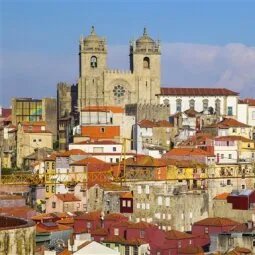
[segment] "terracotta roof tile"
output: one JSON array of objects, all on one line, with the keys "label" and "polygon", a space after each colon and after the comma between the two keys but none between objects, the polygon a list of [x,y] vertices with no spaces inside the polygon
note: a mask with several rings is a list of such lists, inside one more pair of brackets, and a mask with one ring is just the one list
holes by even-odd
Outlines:
[{"label": "terracotta roof tile", "polygon": [[226,200],[227,198],[230,194],[231,193],[223,193],[216,195],[214,198],[214,200]]},{"label": "terracotta roof tile", "polygon": [[91,231],[92,236],[93,235],[106,236],[108,235],[108,230],[105,228],[98,228]]},{"label": "terracotta roof tile", "polygon": [[162,158],[169,156],[213,156],[215,155],[211,153],[206,151],[199,148],[175,148],[171,150],[164,154],[163,154]]},{"label": "terracotta roof tile", "polygon": [[161,92],[160,95],[172,95],[176,96],[180,95],[185,96],[236,96],[240,94],[224,88],[183,88],[177,87],[179,88],[161,88]]},{"label": "terracotta roof tile", "polygon": [[81,160],[77,161],[76,161],[70,164],[70,165],[77,166],[86,166],[90,164],[104,164],[109,166],[110,168],[110,164],[109,164],[102,160],[98,159],[94,157],[88,157]]},{"label": "terracotta roof tile", "polygon": [[216,218],[207,218],[200,221],[194,223],[194,225],[209,226],[235,226],[239,224],[239,223],[230,219],[226,218],[214,217]]},{"label": "terracotta roof tile", "polygon": [[131,192],[124,192],[126,193],[121,193],[120,196],[120,198],[133,198],[133,196]]},{"label": "terracotta roof tile", "polygon": [[117,141],[109,140],[85,140],[87,141],[82,141],[74,143],[72,144],[81,144],[79,145],[88,144],[105,144],[103,145],[110,144],[121,144],[116,142]]},{"label": "terracotta roof tile", "polygon": [[174,125],[168,121],[166,120],[162,120],[158,121],[154,124],[156,124],[156,127],[170,127],[168,128],[173,127],[174,127]]},{"label": "terracotta roof tile", "polygon": [[222,137],[217,137],[216,136],[215,141],[238,141],[247,142],[254,143],[254,141],[250,139],[246,138],[242,136],[220,136]]},{"label": "terracotta roof tile", "polygon": [[114,113],[124,113],[124,108],[116,106],[87,106],[82,109],[83,112],[108,112],[110,111]]},{"label": "terracotta roof tile", "polygon": [[[150,157],[152,156],[144,155],[137,155],[134,157],[126,159],[126,163],[125,161],[126,166],[133,166],[150,167],[162,167],[166,166],[166,164],[164,160],[156,158]],[[122,163],[123,165],[123,162]]]},{"label": "terracotta roof tile", "polygon": [[104,240],[102,241],[105,243],[114,243],[130,245],[132,246],[136,245],[140,246],[138,245],[146,244],[147,242],[141,239],[133,239],[127,240],[119,236],[110,236],[108,237]]},{"label": "terracotta roof tile", "polygon": [[128,221],[122,220],[120,221],[119,221],[115,223],[112,224],[111,227],[127,227],[131,224],[133,224]]},{"label": "terracotta roof tile", "polygon": [[73,193],[67,193],[65,194],[55,194],[56,197],[64,202],[69,202],[82,201],[76,197]]},{"label": "terracotta roof tile", "polygon": [[[217,123],[212,125],[213,126],[215,126],[219,128],[223,128],[224,130],[224,128],[237,127],[250,127],[250,126],[244,123],[243,123],[231,118],[224,118],[223,120]],[[209,127],[211,126],[206,126]]]},{"label": "terracotta roof tile", "polygon": [[74,223],[74,219],[72,217],[68,217],[57,221],[57,223],[62,224],[63,224],[66,225],[64,224],[70,225],[68,224],[72,225]]},{"label": "terracotta roof tile", "polygon": [[180,240],[184,239],[188,239],[196,237],[194,235],[179,231],[175,230],[170,230],[166,232],[166,239]]},{"label": "terracotta roof tile", "polygon": [[85,213],[81,215],[75,217],[74,219],[77,220],[75,219],[88,220],[96,220],[100,219],[101,215],[101,211],[93,211],[95,212],[91,212]]},{"label": "terracotta roof tile", "polygon": [[244,98],[246,99],[242,99],[238,100],[241,101],[238,103],[244,103],[249,105],[250,106],[255,106],[255,99],[253,98]]},{"label": "terracotta roof tile", "polygon": [[111,213],[106,215],[105,215],[104,219],[107,220],[113,221],[128,220],[128,217],[125,216],[119,213]]},{"label": "terracotta roof tile", "polygon": [[152,121],[148,120],[142,120],[137,124],[142,128],[153,128],[154,127],[154,123]]},{"label": "terracotta roof tile", "polygon": [[73,150],[69,150],[58,154],[57,157],[68,157],[72,155],[86,155],[87,153],[80,149],[71,149]]},{"label": "terracotta roof tile", "polygon": [[39,233],[48,233],[61,231],[70,230],[72,229],[72,227],[60,224],[56,224],[56,226],[48,228],[43,225],[43,224],[40,223],[36,225],[36,232]]},{"label": "terracotta roof tile", "polygon": [[246,248],[240,247],[237,246],[233,251],[234,251],[241,255],[242,254],[250,254],[251,252],[251,250]]},{"label": "terracotta roof tile", "polygon": [[2,108],[1,111],[2,113],[0,117],[6,118],[12,114],[12,109],[10,108]]},{"label": "terracotta roof tile", "polygon": [[153,228],[157,228],[157,226],[143,221],[139,221],[141,222],[134,223],[130,223],[128,227],[130,229],[142,229]]}]

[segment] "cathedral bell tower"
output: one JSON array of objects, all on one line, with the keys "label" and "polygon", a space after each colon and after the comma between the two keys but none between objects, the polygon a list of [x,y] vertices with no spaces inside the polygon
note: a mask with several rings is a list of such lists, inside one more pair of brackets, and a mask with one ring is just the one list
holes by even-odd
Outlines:
[{"label": "cathedral bell tower", "polygon": [[95,106],[103,103],[104,97],[103,73],[107,66],[107,50],[106,39],[98,36],[95,31],[94,26],[92,26],[91,34],[86,37],[81,36],[79,47],[79,71],[78,94],[78,103],[79,111],[86,106]]},{"label": "cathedral bell tower", "polygon": [[137,95],[137,102],[143,103],[147,103],[152,104],[157,103],[157,99],[156,94],[160,94],[160,80],[161,76],[160,59],[161,54],[160,45],[160,41],[155,41],[148,35],[145,27],[143,34],[140,38],[135,41],[131,42],[130,47],[130,68],[131,72],[135,75],[135,79]]}]

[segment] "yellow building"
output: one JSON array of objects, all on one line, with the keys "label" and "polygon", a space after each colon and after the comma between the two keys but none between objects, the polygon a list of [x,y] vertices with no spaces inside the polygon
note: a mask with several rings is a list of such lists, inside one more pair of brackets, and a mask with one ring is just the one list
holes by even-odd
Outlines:
[{"label": "yellow building", "polygon": [[54,153],[49,157],[45,158],[44,162],[45,168],[45,174],[44,172],[45,178],[45,198],[47,199],[56,193],[56,184],[54,181],[54,176],[56,173],[56,158],[57,154],[55,153]]},{"label": "yellow building", "polygon": [[207,186],[207,180],[203,180],[208,177],[208,166],[200,163],[200,164],[193,161],[188,160],[180,161],[169,159],[167,160],[166,161],[168,166],[167,169],[167,179],[172,180],[175,182],[183,182],[183,181],[187,183],[189,189],[205,189]]},{"label": "yellow building", "polygon": [[45,129],[45,123],[40,121],[41,122],[34,122],[22,123],[24,124],[19,123],[18,127],[17,138],[17,166],[19,167],[23,167],[23,162],[24,158],[32,153],[37,149],[46,147],[52,149],[53,147],[53,137],[52,133],[48,130]]}]

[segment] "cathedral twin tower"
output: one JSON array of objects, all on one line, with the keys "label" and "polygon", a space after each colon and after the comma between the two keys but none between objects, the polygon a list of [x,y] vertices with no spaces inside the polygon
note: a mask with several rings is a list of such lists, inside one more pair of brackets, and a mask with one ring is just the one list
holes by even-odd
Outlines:
[{"label": "cathedral twin tower", "polygon": [[160,57],[161,53],[160,48],[160,43],[147,35],[146,29],[141,37],[135,41],[131,42],[130,47],[130,70],[128,71],[109,70],[107,66],[107,49],[106,40],[96,34],[94,27],[93,26],[90,36],[80,38],[79,53],[79,68],[78,97],[78,104],[80,110],[86,106],[97,106],[101,105],[108,106],[120,106],[124,107],[127,104],[133,104],[137,103],[146,104],[153,104],[157,103],[157,94],[160,94]]}]

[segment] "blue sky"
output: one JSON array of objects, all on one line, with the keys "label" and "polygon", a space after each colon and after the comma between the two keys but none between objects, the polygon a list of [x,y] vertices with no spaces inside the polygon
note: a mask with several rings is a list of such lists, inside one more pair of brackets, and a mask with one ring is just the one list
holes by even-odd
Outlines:
[{"label": "blue sky", "polygon": [[99,35],[106,36],[109,47],[108,63],[111,68],[128,69],[128,44],[131,39],[139,37],[145,25],[150,35],[156,39],[160,39],[162,43],[162,85],[166,86],[199,87],[226,87],[240,92],[242,96],[255,96],[255,35],[254,31],[255,23],[255,1],[144,1],[64,1],[56,0],[26,1],[0,0],[0,30],[1,34],[0,45],[1,60],[0,65],[0,104],[5,105],[10,104],[12,96],[27,96],[37,98],[45,96],[56,96],[56,82],[61,81],[75,83],[78,78],[78,44],[80,35],[87,35],[94,24]]}]

